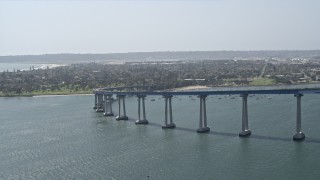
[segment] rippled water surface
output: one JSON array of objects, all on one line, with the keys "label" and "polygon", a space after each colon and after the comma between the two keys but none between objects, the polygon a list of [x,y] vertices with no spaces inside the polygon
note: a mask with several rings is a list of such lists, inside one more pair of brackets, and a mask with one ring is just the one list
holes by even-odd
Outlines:
[{"label": "rippled water surface", "polygon": [[[137,116],[137,101],[135,97],[126,98],[127,114],[131,119],[127,121],[117,121],[112,117],[105,117],[100,113],[96,113],[93,109],[93,96],[70,96],[11,98],[0,98],[0,179],[173,179],[318,179],[320,175],[320,95],[306,95],[302,97],[302,127],[307,137],[304,142],[293,142],[292,138],[295,128],[295,117],[296,101],[292,95],[272,95],[270,100],[265,96],[254,96],[248,98],[249,118],[249,126],[252,131],[252,136],[248,138],[239,138],[238,133],[241,128],[241,100],[238,96],[233,99],[223,96],[208,96],[207,101],[208,125],[211,129],[211,133],[198,135],[195,131],[198,125],[199,113],[199,100],[195,97],[182,96],[173,99],[174,121],[178,125],[176,129],[161,130],[164,119],[164,100],[158,97],[147,97],[146,105],[149,125],[135,125],[134,120]],[[117,110],[115,101],[113,109]],[[153,98],[157,101],[150,101]]]}]

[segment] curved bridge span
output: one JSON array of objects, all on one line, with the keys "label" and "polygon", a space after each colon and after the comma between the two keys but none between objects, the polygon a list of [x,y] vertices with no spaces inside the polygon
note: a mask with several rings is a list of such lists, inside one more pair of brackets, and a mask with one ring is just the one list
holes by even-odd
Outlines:
[{"label": "curved bridge span", "polygon": [[104,116],[114,116],[111,103],[112,103],[114,94],[118,99],[118,115],[115,120],[128,120],[125,107],[125,96],[136,96],[138,99],[138,120],[134,123],[139,124],[148,124],[148,121],[146,117],[145,98],[148,95],[155,95],[162,96],[165,100],[165,115],[164,113],[165,121],[162,128],[175,128],[176,126],[173,121],[172,102],[172,96],[189,96],[194,95],[198,96],[200,101],[199,116],[199,126],[197,130],[198,133],[205,133],[210,131],[210,129],[207,125],[206,104],[206,97],[212,95],[239,95],[242,99],[242,129],[238,136],[243,137],[250,136],[251,132],[248,126],[248,108],[247,103],[248,95],[253,94],[292,94],[296,99],[296,131],[293,136],[293,140],[300,141],[305,139],[305,135],[302,131],[301,124],[301,97],[305,94],[320,94],[320,84],[310,84],[308,85],[276,86],[235,87],[222,87],[188,91],[152,91],[148,90],[128,91],[120,91],[124,89],[128,90],[131,87],[119,88],[107,88],[95,89],[93,93],[95,94],[94,108],[98,112],[104,112]]}]

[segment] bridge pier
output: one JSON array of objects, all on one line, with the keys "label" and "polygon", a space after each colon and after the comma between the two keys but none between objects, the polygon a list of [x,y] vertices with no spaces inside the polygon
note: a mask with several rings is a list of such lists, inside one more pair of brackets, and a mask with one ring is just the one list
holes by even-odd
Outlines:
[{"label": "bridge pier", "polygon": [[103,95],[101,94],[97,94],[97,101],[96,108],[96,112],[104,112],[103,103]]},{"label": "bridge pier", "polygon": [[305,139],[305,135],[302,131],[301,126],[301,97],[304,95],[302,94],[295,94],[297,95],[293,95],[297,98],[297,109],[296,114],[297,112],[296,117],[296,132],[294,136],[293,135],[293,140],[296,141],[300,141]]},{"label": "bridge pier", "polygon": [[199,128],[197,130],[198,133],[205,133],[210,131],[210,129],[211,128],[207,127],[207,123],[206,106],[206,99],[207,95],[199,95],[200,101],[200,109],[199,124]]},{"label": "bridge pier", "polygon": [[112,111],[112,95],[114,94],[104,94],[105,103],[104,106],[104,110],[105,108],[104,112],[104,116],[114,116],[113,112]]},{"label": "bridge pier", "polygon": [[97,102],[98,96],[99,95],[95,94],[94,95],[95,100],[94,98],[95,102],[94,100],[94,105],[93,109],[97,109]]},{"label": "bridge pier", "polygon": [[[135,124],[148,124],[148,120],[146,119],[145,104],[145,99],[146,95],[143,95],[139,94],[138,96],[137,94],[138,100],[138,120],[136,120]],[[142,110],[143,116],[141,120],[141,100],[142,102]]]},{"label": "bridge pier", "polygon": [[239,96],[243,97],[242,98],[242,130],[239,134],[240,137],[245,137],[251,135],[251,132],[248,127],[248,113],[247,100],[248,94],[243,94]]},{"label": "bridge pier", "polygon": [[[126,116],[125,101],[125,96],[127,95],[117,95],[119,108],[118,115],[116,118],[116,120],[128,120],[128,117]],[[121,102],[122,100],[123,110],[123,115],[121,115]]]},{"label": "bridge pier", "polygon": [[[163,96],[165,99],[165,123],[162,127],[163,129],[174,128],[177,126],[173,123],[172,108],[172,97],[174,96],[170,95],[165,95]],[[169,121],[170,121],[168,124],[168,108],[169,108],[169,115],[170,119]],[[169,107],[168,107],[168,103],[169,103]]]}]

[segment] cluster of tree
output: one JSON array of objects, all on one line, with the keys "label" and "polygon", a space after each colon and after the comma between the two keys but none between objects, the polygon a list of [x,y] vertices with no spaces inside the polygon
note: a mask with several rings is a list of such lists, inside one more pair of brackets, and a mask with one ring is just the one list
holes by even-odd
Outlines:
[{"label": "cluster of tree", "polygon": [[[286,65],[279,66],[275,66],[264,60],[248,61],[223,60],[215,61],[204,60],[202,61],[165,61],[129,62],[122,64],[111,64],[89,63],[76,64],[68,66],[64,66],[51,69],[32,69],[28,71],[4,72],[0,72],[0,93],[5,94],[15,93],[13,94],[29,93],[41,91],[90,91],[94,88],[105,87],[130,86],[134,86],[153,85],[154,90],[160,90],[192,85],[199,85],[220,86],[230,82],[242,85],[248,84],[252,78],[261,76],[262,69],[267,65],[266,72],[272,74],[276,78],[275,74],[283,72],[294,72],[298,69],[289,69],[297,65],[288,66]],[[309,69],[315,65],[304,64],[302,67]],[[309,74],[309,72],[304,71],[305,74]]]}]

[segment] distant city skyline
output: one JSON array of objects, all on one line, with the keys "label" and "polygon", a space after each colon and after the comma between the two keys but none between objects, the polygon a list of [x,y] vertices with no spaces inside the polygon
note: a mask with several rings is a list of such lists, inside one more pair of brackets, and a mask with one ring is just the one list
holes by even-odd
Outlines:
[{"label": "distant city skyline", "polygon": [[200,51],[241,50],[320,50],[320,31],[319,14],[320,1],[316,0],[204,0],[197,1],[193,0],[168,0],[164,1],[156,0],[122,0],[118,1],[110,0],[99,0],[95,1],[83,0],[74,0],[70,1],[64,0],[40,1],[34,0],[18,1],[0,0],[0,56],[9,55],[51,54],[64,53],[115,53],[138,52],[171,51]]}]

